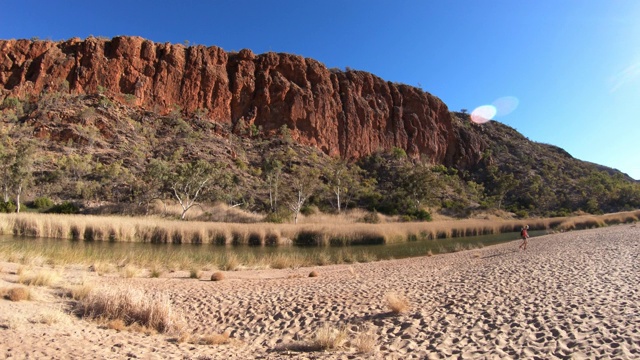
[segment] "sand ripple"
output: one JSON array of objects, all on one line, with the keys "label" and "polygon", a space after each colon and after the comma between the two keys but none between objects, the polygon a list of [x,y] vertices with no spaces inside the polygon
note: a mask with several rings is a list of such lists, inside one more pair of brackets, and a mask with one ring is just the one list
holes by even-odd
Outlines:
[{"label": "sand ripple", "polygon": [[[9,327],[9,314],[27,313],[47,301],[12,303],[0,300],[0,358],[91,358],[281,359],[350,359],[354,358],[415,359],[539,358],[544,359],[640,358],[640,227],[625,225],[533,238],[527,251],[518,251],[518,242],[439,256],[361,264],[329,266],[315,269],[321,274],[316,278],[305,277],[311,269],[230,272],[224,281],[216,282],[177,278],[144,279],[94,278],[96,282],[112,286],[136,287],[166,293],[186,318],[188,331],[194,335],[228,331],[234,341],[229,345],[209,346],[175,342],[164,335],[146,335],[105,329],[83,319],[71,319],[70,323],[46,325],[14,322]],[[335,351],[313,352],[306,346],[323,323],[345,328],[353,341],[358,332],[369,329],[375,333],[375,346],[372,354],[358,354],[356,348],[348,345]],[[410,300],[411,308],[406,314],[394,315],[385,307],[385,294],[392,291],[403,294]]]}]

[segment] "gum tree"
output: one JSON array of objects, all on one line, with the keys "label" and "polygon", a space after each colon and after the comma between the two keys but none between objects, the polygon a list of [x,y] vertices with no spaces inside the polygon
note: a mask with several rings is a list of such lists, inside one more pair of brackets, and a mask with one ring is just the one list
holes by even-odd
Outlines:
[{"label": "gum tree", "polygon": [[216,184],[219,186],[225,186],[229,179],[228,173],[223,171],[223,166],[217,163],[211,164],[202,160],[198,160],[187,163],[182,163],[176,164],[173,171],[168,180],[170,189],[172,193],[182,207],[181,220],[185,219],[186,214],[192,207],[197,205],[197,200],[206,192]]}]

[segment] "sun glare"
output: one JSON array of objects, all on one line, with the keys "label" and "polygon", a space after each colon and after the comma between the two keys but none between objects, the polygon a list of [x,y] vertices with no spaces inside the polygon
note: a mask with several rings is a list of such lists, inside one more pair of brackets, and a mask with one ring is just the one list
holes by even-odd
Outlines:
[{"label": "sun glare", "polygon": [[496,115],[497,111],[495,106],[491,105],[482,105],[473,110],[471,114],[471,120],[476,123],[480,124],[485,123],[489,121]]},{"label": "sun glare", "polygon": [[519,105],[519,101],[517,97],[511,96],[507,96],[499,98],[492,103],[496,110],[496,116],[504,116],[509,114],[513,112]]}]

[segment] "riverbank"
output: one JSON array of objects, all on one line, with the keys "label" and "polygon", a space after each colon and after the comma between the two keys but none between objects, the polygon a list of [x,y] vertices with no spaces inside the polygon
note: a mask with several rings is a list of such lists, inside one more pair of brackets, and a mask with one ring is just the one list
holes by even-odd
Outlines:
[{"label": "riverbank", "polygon": [[0,234],[10,234],[20,236],[94,241],[160,243],[179,243],[233,245],[313,245],[317,246],[338,245],[385,244],[410,241],[483,235],[518,231],[527,223],[532,230],[564,231],[635,222],[640,219],[640,210],[612,214],[514,220],[467,219],[429,222],[389,223],[378,223],[344,222],[342,216],[324,217],[320,223],[290,224],[258,223],[249,224],[187,221],[181,221],[149,217],[70,215],[27,213],[13,214],[0,214]]},{"label": "riverbank", "polygon": [[[188,273],[175,272],[156,278],[123,278],[117,275],[101,276],[78,267],[20,269],[20,264],[0,263],[0,289],[5,292],[22,285],[31,291],[33,300],[18,301],[0,300],[0,356],[20,358],[90,358],[205,359],[290,358],[309,359],[376,358],[383,359],[473,357],[520,358],[538,356],[542,358],[634,358],[640,356],[640,262],[640,227],[634,224],[546,235],[531,239],[527,251],[518,251],[519,241],[443,255],[368,263],[292,269],[224,272],[224,281],[209,281],[212,272],[205,272],[200,279],[189,279]],[[165,294],[172,308],[185,321],[174,333],[118,327],[111,322],[98,322],[69,315],[68,310],[74,301],[64,294],[83,286],[94,291],[136,289],[148,295]],[[44,286],[25,286],[17,283],[42,270],[57,272],[58,279]],[[394,314],[388,306],[390,294],[405,300]],[[327,342],[318,341],[321,334],[339,347],[321,352]],[[317,277],[308,277],[311,271],[317,271]]]}]

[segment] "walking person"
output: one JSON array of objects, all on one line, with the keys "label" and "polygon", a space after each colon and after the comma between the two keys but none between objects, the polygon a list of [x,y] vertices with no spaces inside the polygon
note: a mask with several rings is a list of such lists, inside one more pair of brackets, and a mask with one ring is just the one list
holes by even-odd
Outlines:
[{"label": "walking person", "polygon": [[530,226],[526,225],[521,229],[521,233],[520,234],[523,241],[520,245],[519,248],[520,249],[526,250],[527,248],[527,240],[529,237],[528,231],[529,227]]}]

